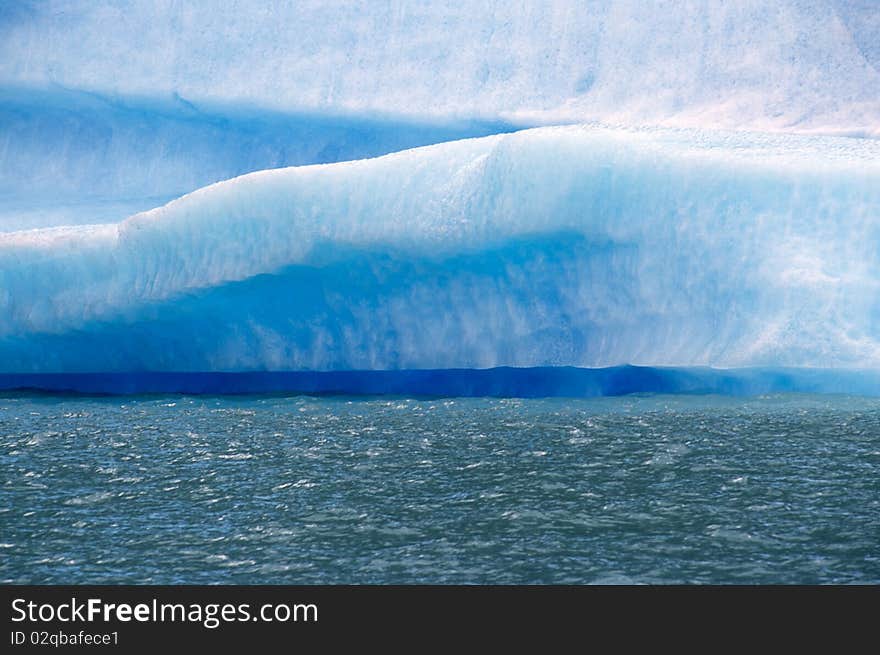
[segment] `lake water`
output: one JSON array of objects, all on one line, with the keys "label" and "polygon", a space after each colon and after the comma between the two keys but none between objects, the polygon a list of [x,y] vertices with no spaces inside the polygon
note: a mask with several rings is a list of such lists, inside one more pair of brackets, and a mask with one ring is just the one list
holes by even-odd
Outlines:
[{"label": "lake water", "polygon": [[585,399],[436,399],[395,397],[165,396],[99,397],[5,393],[0,399],[0,456],[4,482],[0,513],[0,580],[24,583],[880,583],[880,399],[824,395],[785,394],[747,399],[717,396],[652,396]]}]

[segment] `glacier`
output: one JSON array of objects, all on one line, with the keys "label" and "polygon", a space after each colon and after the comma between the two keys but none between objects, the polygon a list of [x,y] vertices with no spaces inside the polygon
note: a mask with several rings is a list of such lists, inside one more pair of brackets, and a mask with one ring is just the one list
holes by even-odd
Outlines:
[{"label": "glacier", "polygon": [[23,0],[0,4],[0,387],[93,391],[277,391],[515,395],[586,395],[640,392],[760,393],[779,390],[880,393],[880,89],[880,9],[873,0],[762,0],[650,3],[625,0],[510,2],[308,1],[269,6],[204,1],[99,3]]},{"label": "glacier", "polygon": [[20,0],[0,6],[0,86],[81,88],[113,97],[178,95],[192,102],[242,102],[277,110],[496,119],[518,122],[549,123],[596,121],[613,123],[809,131],[877,135],[880,122],[880,20],[875,0],[712,0],[668,2],[633,0],[466,0],[459,2],[308,0],[264,6],[196,0],[185,2],[144,0],[110,3]]},{"label": "glacier", "polygon": [[572,126],[538,128],[417,148],[370,159],[260,171],[209,186],[117,224],[57,227],[0,234],[0,358],[5,372],[348,370],[577,366],[877,368],[880,364],[880,143],[869,139],[657,128],[643,129]]},{"label": "glacier", "polygon": [[0,232],[53,226],[117,222],[211,183],[261,169],[358,159],[440,142],[543,125],[585,123],[628,126],[646,125],[832,134],[877,138],[880,120],[880,10],[872,0],[797,0],[647,4],[633,0],[426,3],[323,0],[261,7],[196,0],[185,3],[133,0],[123,3],[86,3],[74,0],[0,2]]},{"label": "glacier", "polygon": [[193,103],[175,94],[168,97],[115,97],[57,86],[47,89],[0,87],[0,232],[64,225],[118,222],[135,213],[156,207],[202,186],[256,170],[286,166],[358,159],[445,141],[511,131],[515,126],[496,121],[454,120],[405,120],[395,117],[279,112],[244,105]]}]

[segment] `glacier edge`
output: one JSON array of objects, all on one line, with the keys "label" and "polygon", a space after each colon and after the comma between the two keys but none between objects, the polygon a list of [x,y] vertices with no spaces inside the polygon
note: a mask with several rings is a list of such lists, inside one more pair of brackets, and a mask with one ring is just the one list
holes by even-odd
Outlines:
[{"label": "glacier edge", "polygon": [[3,372],[65,372],[95,370],[319,370],[536,366],[763,366],[874,367],[880,365],[880,309],[876,301],[880,272],[880,146],[873,140],[674,129],[615,129],[569,125],[421,147],[368,160],[263,171],[216,183],[116,225],[56,228],[0,234],[0,367]]}]

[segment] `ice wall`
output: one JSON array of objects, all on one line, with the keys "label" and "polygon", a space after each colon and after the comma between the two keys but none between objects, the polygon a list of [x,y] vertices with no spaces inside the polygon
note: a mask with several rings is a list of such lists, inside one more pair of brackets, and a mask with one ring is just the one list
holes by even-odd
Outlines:
[{"label": "ice wall", "polygon": [[0,13],[0,86],[61,87],[97,91],[112,96],[182,97],[194,102],[242,102],[283,111],[379,113],[560,122],[596,120],[608,123],[686,125],[876,134],[880,123],[880,6],[873,0],[684,0],[672,3],[636,0],[412,2],[408,1],[316,0],[288,3],[139,0],[128,2],[26,1],[3,3]]},{"label": "ice wall", "polygon": [[0,232],[57,225],[117,222],[130,215],[154,207],[207,184],[266,168],[359,159],[437,142],[509,131],[512,127],[496,122],[457,121],[423,122],[340,115],[283,113],[227,104],[198,106],[178,96],[166,98],[117,98],[57,88],[45,90],[0,87]]},{"label": "ice wall", "polygon": [[657,3],[625,0],[499,2],[313,1],[291,3],[134,1],[97,3],[68,0],[0,2],[0,232],[61,225],[116,222],[210,183],[260,169],[371,157],[417,146],[541,124],[592,122],[614,125],[665,125],[877,136],[880,128],[880,4],[871,0],[758,0]]},{"label": "ice wall", "polygon": [[560,126],[436,145],[369,160],[263,171],[213,185],[116,225],[48,229],[0,235],[0,360],[4,371],[370,369],[564,365],[605,366],[627,363],[653,365],[880,367],[880,147],[877,140],[656,129],[650,131]]}]

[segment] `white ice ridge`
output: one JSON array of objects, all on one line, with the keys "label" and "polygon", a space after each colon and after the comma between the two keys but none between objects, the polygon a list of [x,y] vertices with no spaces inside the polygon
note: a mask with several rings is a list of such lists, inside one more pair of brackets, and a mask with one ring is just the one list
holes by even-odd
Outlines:
[{"label": "white ice ridge", "polygon": [[[880,143],[874,140],[671,130],[626,130],[573,126],[538,129],[419,148],[368,160],[261,171],[209,186],[116,225],[57,228],[0,234],[0,365],[22,370],[68,360],[76,346],[62,340],[105,331],[89,361],[94,366],[132,333],[125,325],[148,325],[151,337],[136,344],[143,368],[391,368],[561,364],[596,366],[621,364],[680,365],[880,366]],[[48,334],[61,340],[30,357],[27,350]],[[235,281],[248,281],[250,291],[234,292]],[[210,294],[229,294],[212,303]]]},{"label": "white ice ridge", "polygon": [[242,102],[283,111],[323,111],[520,120],[530,124],[595,121],[609,123],[794,130],[877,135],[880,123],[880,4],[873,0],[714,0],[663,2],[636,0],[472,0],[449,2],[310,0],[287,3],[134,0],[122,3],[51,0],[40,3],[24,1],[0,3],[0,86],[60,87],[100,92],[112,96],[180,97],[196,102]]}]

